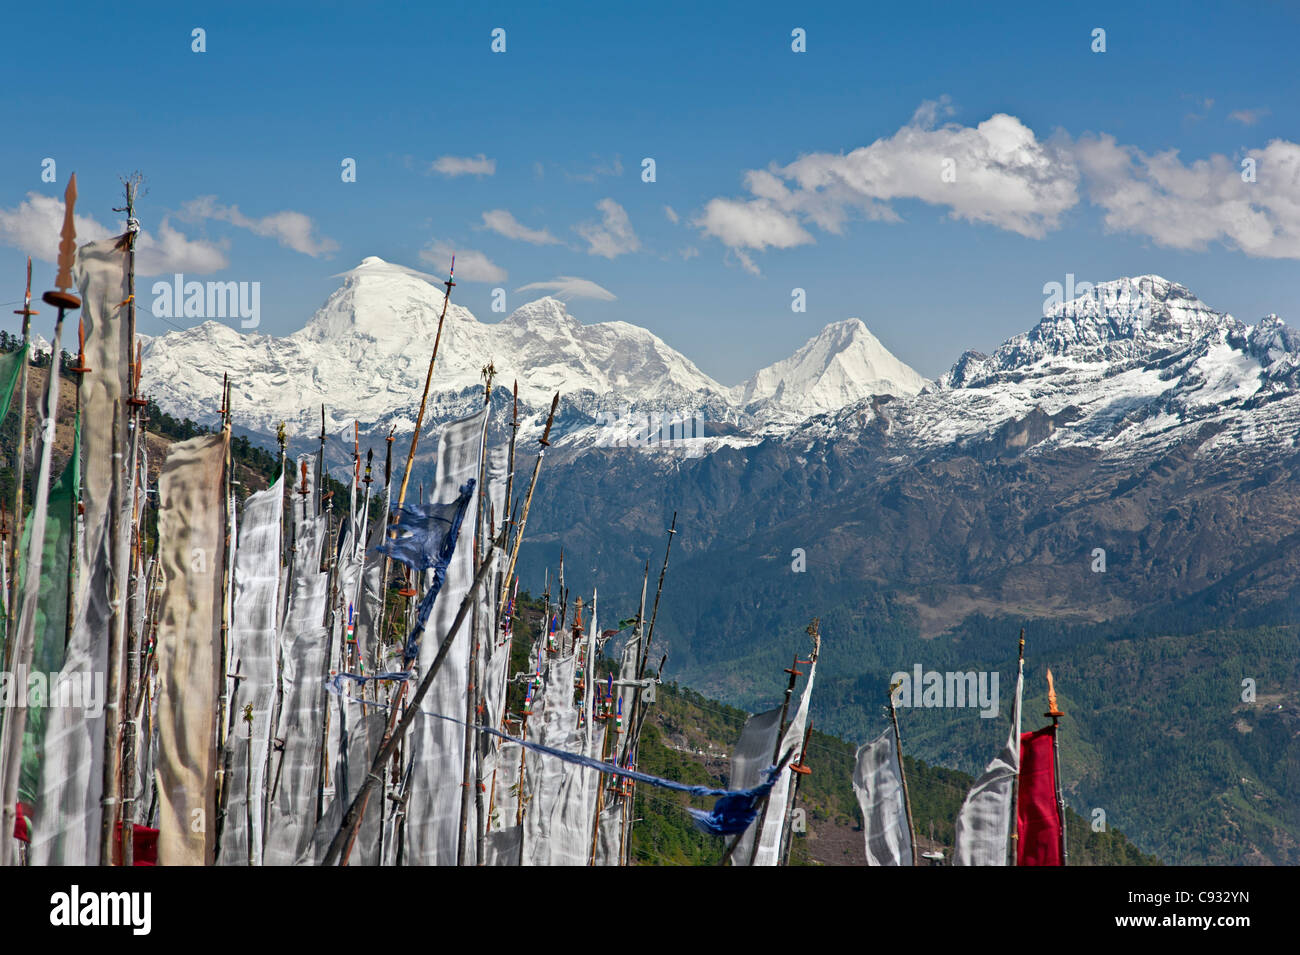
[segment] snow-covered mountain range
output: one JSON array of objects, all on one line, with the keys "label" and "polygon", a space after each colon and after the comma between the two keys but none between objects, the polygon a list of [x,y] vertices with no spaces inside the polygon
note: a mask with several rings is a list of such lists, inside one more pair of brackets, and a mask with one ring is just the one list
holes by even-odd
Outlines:
[{"label": "snow-covered mountain range", "polygon": [[1017,453],[1040,454],[1050,449],[1079,446],[1103,458],[1127,458],[1145,452],[1157,452],[1211,424],[1201,454],[1272,452],[1293,448],[1300,435],[1300,335],[1272,314],[1250,326],[1201,302],[1187,288],[1152,274],[1102,283],[1083,296],[1050,308],[1036,327],[1005,342],[989,356],[967,351],[942,378],[911,398],[886,404],[876,401],[859,402],[803,424],[795,435],[829,437],[876,422],[886,430],[888,444],[905,460],[914,453],[979,444],[996,437]]},{"label": "snow-covered mountain range", "polygon": [[[795,352],[734,387],[723,386],[651,332],[621,321],[584,325],[556,298],[528,302],[497,323],[483,322],[454,302],[448,309],[427,420],[431,423],[470,412],[481,400],[483,366],[492,361],[500,387],[518,379],[525,432],[538,428],[554,392],[564,395],[556,436],[575,450],[601,444],[599,429],[608,412],[687,411],[711,423],[710,437],[695,444],[692,455],[779,438],[822,440],[852,435],[874,422],[899,466],[926,449],[985,442],[991,435],[1029,452],[1078,444],[1106,457],[1165,447],[1202,424],[1215,421],[1216,436],[1204,449],[1294,441],[1300,430],[1300,335],[1271,315],[1250,326],[1201,302],[1185,286],[1148,274],[1099,284],[1082,296],[1047,308],[1040,322],[987,355],[967,351],[938,381],[928,382],[892,355],[857,318],[830,324]],[[231,374],[238,424],[256,434],[273,435],[281,419],[300,437],[317,433],[321,404],[331,433],[341,433],[357,419],[368,433],[409,432],[414,422],[444,291],[411,270],[370,257],[354,269],[303,328],[284,338],[244,333],[214,320],[152,339],[145,347],[144,386],[166,412],[204,422],[214,421],[222,373]]]},{"label": "snow-covered mountain range", "polygon": [[[523,412],[535,418],[547,409],[554,391],[563,393],[569,431],[593,420],[601,408],[662,409],[699,412],[706,420],[748,426],[799,421],[875,394],[914,395],[926,381],[888,352],[857,318],[830,326],[786,360],[768,367],[737,388],[725,388],[651,332],[623,321],[582,325],[558,299],[548,297],[523,305],[499,323],[484,323],[454,301],[448,309],[432,387],[430,421],[470,411],[481,399],[482,369],[490,361],[496,369],[498,388],[517,379]],[[247,334],[214,320],[149,340],[144,351],[144,387],[169,414],[212,422],[223,373],[231,374],[237,421],[250,431],[273,435],[281,419],[301,433],[311,433],[323,403],[331,432],[358,420],[372,431],[413,427],[445,291],[406,268],[370,256],[355,268],[303,328],[287,337]]]}]

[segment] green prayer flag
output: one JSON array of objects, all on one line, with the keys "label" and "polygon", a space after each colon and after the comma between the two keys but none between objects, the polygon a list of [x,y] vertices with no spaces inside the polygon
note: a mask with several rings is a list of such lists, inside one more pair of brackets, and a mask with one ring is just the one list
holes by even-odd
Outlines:
[{"label": "green prayer flag", "polygon": [[0,354],[0,424],[4,421],[7,416],[13,394],[30,347],[29,345],[24,345],[14,351]]},{"label": "green prayer flag", "polygon": [[[24,734],[22,767],[19,786],[20,798],[27,802],[35,799],[40,776],[40,751],[47,719],[48,695],[53,688],[52,674],[57,674],[64,662],[67,620],[68,572],[79,499],[81,426],[79,414],[75,422],[72,454],[62,473],[50,488],[44,538],[40,585],[35,621],[34,647],[28,687],[16,687],[14,692],[27,692],[34,679],[46,698],[38,700],[35,693],[28,696],[29,708]],[[30,541],[30,523],[24,529],[21,553],[27,554]],[[23,593],[22,570],[20,566],[18,593]]]}]

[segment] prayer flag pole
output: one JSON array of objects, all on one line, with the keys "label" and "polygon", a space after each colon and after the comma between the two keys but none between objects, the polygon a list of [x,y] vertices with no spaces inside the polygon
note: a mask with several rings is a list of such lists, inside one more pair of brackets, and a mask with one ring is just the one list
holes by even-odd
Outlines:
[{"label": "prayer flag pole", "polygon": [[900,732],[896,712],[894,694],[901,685],[901,679],[889,687],[889,710],[895,738],[896,752],[899,768],[911,845],[912,865],[917,866],[917,851],[915,830],[904,766]]},{"label": "prayer flag pole", "polygon": [[1059,751],[1059,719],[1066,714],[1059,710],[1052,672],[1048,667],[1047,673],[1049,708],[1044,715],[1052,719],[1053,741],[1054,781],[1060,829],[1060,844],[1061,866],[1068,865],[1065,803],[1061,783]]},{"label": "prayer flag pole", "polygon": [[406,467],[400,487],[398,501],[398,509],[403,506],[413,467],[416,451],[425,413],[433,373],[439,348],[442,330],[448,307],[451,291],[454,286],[454,264],[455,258],[453,254],[448,279],[443,283],[446,288],[442,310],[440,316],[421,401],[413,433]]},{"label": "prayer flag pole", "polygon": [[[20,367],[18,387],[19,393],[19,419],[14,477],[13,508],[14,518],[13,535],[10,541],[10,587],[6,641],[5,663],[12,652],[13,631],[17,621],[19,548],[22,535],[27,405],[27,381],[30,358],[30,339],[31,317],[39,312],[31,309],[31,284],[32,262],[28,255],[23,308],[14,312],[22,316],[23,357]],[[75,200],[75,188],[71,182],[69,187]]]},{"label": "prayer flag pole", "polygon": [[[1018,816],[1020,760],[1019,756],[1020,740],[1016,738],[1015,743],[1017,750],[1017,769],[1016,776],[1012,783],[1012,808],[1010,841],[1011,851],[1010,865],[1014,866],[1018,864],[1019,848],[1019,825]],[[1024,649],[1025,645],[1024,628],[1022,627],[1019,634],[1018,671],[1023,672]],[[1016,717],[1013,712],[1013,722]]]}]

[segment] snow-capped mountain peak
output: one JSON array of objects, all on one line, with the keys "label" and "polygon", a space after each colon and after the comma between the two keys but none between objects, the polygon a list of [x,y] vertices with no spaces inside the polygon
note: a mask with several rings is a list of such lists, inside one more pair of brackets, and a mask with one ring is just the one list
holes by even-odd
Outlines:
[{"label": "snow-capped mountain peak", "polygon": [[828,325],[787,358],[768,366],[732,390],[732,398],[748,413],[770,420],[794,420],[838,409],[874,394],[913,395],[926,385],[925,379],[887,350],[860,319],[852,318]]},{"label": "snow-capped mountain peak", "polygon": [[1222,337],[1243,327],[1232,316],[1212,309],[1181,285],[1153,274],[1118,279],[1093,285],[1071,300],[1045,303],[1043,319],[1029,331],[1013,337],[988,356],[968,350],[938,382],[938,388],[967,387],[1007,376],[1020,377],[1033,368],[1072,363],[1092,364],[1109,363],[1118,368],[1148,361],[1159,355],[1180,350],[1209,337]]},{"label": "snow-capped mountain peak", "polygon": [[[370,256],[341,276],[342,283],[303,327],[285,338],[243,333],[214,321],[154,338],[145,348],[144,386],[168,411],[204,422],[212,418],[223,372],[230,372],[241,425],[271,434],[280,420],[308,425],[324,403],[329,421],[395,425],[402,431],[412,427],[446,294],[438,278]],[[499,323],[481,323],[468,309],[453,302],[447,307],[431,395],[438,416],[472,411],[484,366],[490,361],[507,388],[517,379],[524,412],[546,408],[554,391],[564,391],[570,407],[592,412],[603,401],[708,409],[716,419],[730,410],[726,389],[649,331],[620,321],[583,325],[560,300],[549,297],[525,304]]]},{"label": "snow-capped mountain peak", "polygon": [[[342,274],[343,284],[334,291],[304,327],[288,337],[302,341],[322,342],[358,336],[380,343],[402,343],[435,334],[446,291],[435,277],[371,256],[366,258],[355,268]],[[468,310],[452,303],[448,307],[448,320],[451,324],[475,320]]]},{"label": "snow-capped mountain peak", "polygon": [[508,327],[533,330],[544,329],[573,331],[582,328],[581,322],[569,314],[566,303],[554,297],[547,296],[518,307],[501,323]]}]

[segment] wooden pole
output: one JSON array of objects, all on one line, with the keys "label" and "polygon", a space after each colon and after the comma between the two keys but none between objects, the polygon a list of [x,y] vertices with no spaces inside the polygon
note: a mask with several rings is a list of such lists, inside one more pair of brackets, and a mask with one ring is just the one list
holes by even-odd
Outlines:
[{"label": "wooden pole", "polygon": [[[230,564],[230,450],[227,440],[227,453],[223,462],[222,491],[222,543],[223,565],[218,655],[217,719],[215,725],[215,745],[219,761],[215,776],[214,803],[217,809],[214,823],[213,854],[209,864],[216,864],[227,809],[228,786],[227,781],[232,755],[225,751],[224,745],[228,735],[227,717],[228,713],[230,670],[228,663],[228,625],[227,608],[229,596]],[[227,431],[229,376],[227,372],[223,377],[219,413],[223,432]],[[233,727],[234,714],[229,712],[230,723]]]},{"label": "wooden pole", "polygon": [[[634,727],[637,695],[637,689],[632,687],[627,717],[627,731],[624,735],[621,748],[616,733],[615,740],[615,767],[631,768],[634,751],[632,731]],[[636,642],[637,666],[639,666],[646,631],[644,614],[648,583],[648,561],[643,568],[643,584],[637,617]],[[616,787],[611,794],[619,807],[619,834],[618,865],[624,865],[624,859],[626,828],[628,821],[627,800]],[[625,688],[619,693],[628,692]]]},{"label": "wooden pole", "polygon": [[644,679],[645,669],[648,661],[649,647],[652,640],[661,596],[672,544],[676,532],[675,527],[677,512],[674,511],[670,526],[663,564],[660,573],[650,621],[638,669],[638,679]]},{"label": "wooden pole", "polygon": [[[122,598],[121,581],[115,571],[113,582],[105,694],[104,756],[102,772],[100,865],[113,865],[115,824],[118,812],[119,752],[117,745],[120,713],[120,682],[122,645],[119,635]],[[121,404],[115,400],[112,423],[113,466],[112,470],[109,519],[109,539],[113,542],[114,560],[116,565],[117,540],[121,532],[121,461],[120,442]]]},{"label": "wooden pole", "polygon": [[812,771],[806,766],[807,753],[814,722],[809,718],[798,759],[791,766],[794,777],[791,795],[783,823],[783,843],[780,853],[781,866],[788,866],[793,844],[793,835],[792,826],[803,775],[808,775]]},{"label": "wooden pole", "polygon": [[[778,734],[773,756],[774,764],[778,758],[787,728],[787,719],[789,706],[798,677],[803,674],[796,668],[800,662],[796,652],[794,656],[792,666],[785,671],[790,674],[782,705]],[[763,832],[763,818],[767,803],[765,799],[763,812],[756,821],[756,829],[748,864],[752,867],[756,858]],[[806,631],[814,638],[814,661],[816,656],[819,620],[815,617]]]},{"label": "wooden pole", "polygon": [[[508,547],[510,542],[511,514],[517,435],[519,426],[518,407],[518,385],[516,379],[513,386],[513,404],[510,440],[508,454],[507,477],[504,501],[506,511],[504,523],[505,539]],[[502,578],[502,587],[497,601],[498,613],[505,604],[510,586],[511,578],[507,575]]]},{"label": "wooden pole", "polygon": [[[325,610],[321,623],[325,630],[326,639],[320,674],[321,678],[320,705],[324,716],[318,743],[318,776],[316,810],[316,821],[324,815],[324,791],[329,782],[329,740],[330,736],[329,715],[330,708],[329,695],[325,689],[334,652],[337,587],[337,563],[336,536],[333,526],[333,490],[328,493],[329,509],[326,519],[326,535],[322,552],[326,561],[327,584],[326,588],[327,598]],[[317,496],[321,511],[325,506],[326,495],[324,491],[327,474],[325,467],[326,434],[325,407],[321,405],[321,430],[319,438]],[[341,696],[339,702],[340,713],[344,710]]]},{"label": "wooden pole", "polygon": [[[27,259],[26,281],[23,308],[14,312],[22,316],[23,357],[20,366],[18,386],[19,398],[19,418],[16,457],[14,468],[13,510],[14,516],[13,533],[10,542],[10,588],[4,659],[6,666],[12,653],[13,634],[18,618],[17,614],[19,567],[23,519],[27,414],[28,405],[27,394],[28,368],[30,361],[31,316],[40,312],[31,309],[31,281],[32,263],[30,255]],[[72,195],[75,200],[75,186]],[[51,373],[55,370],[52,362]]]},{"label": "wooden pole", "polygon": [[[79,482],[74,486],[69,505],[69,515],[70,527],[66,584],[64,643],[65,654],[70,642],[75,618],[75,592],[78,558],[78,517],[81,510],[81,487]],[[79,323],[79,338],[78,355],[75,365],[68,370],[71,376],[75,376],[74,403],[74,427],[80,430],[81,384],[84,374],[93,370],[86,366],[84,349],[85,335],[84,317]]]},{"label": "wooden pole", "polygon": [[[386,730],[386,735],[391,736],[395,728],[401,703],[404,698],[407,685],[404,681],[396,693],[390,695],[388,726]],[[356,827],[346,839],[346,843],[342,851],[340,865],[347,865],[358,833],[360,824]],[[360,813],[363,817],[369,801],[369,794],[367,794],[360,807]],[[382,767],[380,780],[382,784]],[[381,814],[384,809],[381,805]]]},{"label": "wooden pole", "polygon": [[[1019,761],[1017,757],[1017,773],[1012,785],[1012,808],[1009,865],[1014,866],[1018,864],[1018,848],[1019,844],[1018,819],[1019,785]],[[1025,645],[1024,628],[1022,627],[1019,634],[1018,657],[1018,674],[1023,671],[1024,649]],[[1014,743],[1019,748],[1019,738]],[[1015,718],[1013,702],[1013,723]]]},{"label": "wooden pole", "polygon": [[[126,668],[123,695],[125,719],[122,729],[122,827],[120,852],[123,867],[134,865],[134,843],[133,838],[138,724],[135,694],[139,670],[139,658],[142,636],[136,624],[142,566],[143,536],[139,521],[142,486],[147,489],[147,437],[142,437],[144,422],[139,410],[146,402],[138,396],[142,352],[137,344],[135,365],[132,370],[133,396],[129,402],[132,407],[132,463],[133,471],[131,513],[130,570],[126,637]],[[130,269],[131,307],[134,316],[134,258],[132,252]]]},{"label": "wooden pole", "polygon": [[[674,511],[670,526],[664,559],[659,577],[649,625],[644,640],[639,648],[640,658],[638,662],[637,679],[643,682],[648,662],[650,644],[652,640],[672,544],[675,534],[676,511]],[[629,765],[636,759],[639,752],[639,741],[648,705],[644,699],[642,689],[638,686],[633,693],[633,703],[629,721],[631,732],[628,739],[627,753]],[[625,840],[630,852],[630,829],[634,822],[635,813],[628,813],[625,823]]]},{"label": "wooden pole", "polygon": [[120,853],[121,863],[125,868],[134,865],[134,802],[137,738],[135,694],[142,637],[135,625],[140,582],[142,535],[139,523],[141,485],[147,486],[148,474],[141,470],[142,447],[147,453],[147,438],[143,437],[142,410],[148,402],[140,393],[142,349],[137,340],[135,292],[135,246],[140,227],[134,213],[142,177],[136,173],[124,179],[126,206],[113,211],[125,211],[127,218],[127,353],[134,358],[129,369],[131,392],[129,399],[131,443],[131,514],[128,546],[130,555],[125,634],[125,670],[122,694],[124,719],[121,731],[121,820]]},{"label": "wooden pole", "polygon": [[915,867],[917,863],[917,855],[916,836],[904,766],[901,739],[894,698],[894,694],[901,684],[901,680],[889,687],[889,706],[891,721],[893,727],[898,761],[911,847],[911,864]]},{"label": "wooden pole", "polygon": [[218,782],[216,832],[214,840],[214,864],[219,853],[219,841],[228,807],[229,783],[228,776],[232,754],[225,750],[225,744],[234,727],[235,714],[230,711],[230,661],[229,644],[231,589],[233,577],[231,564],[236,542],[232,540],[231,525],[233,514],[232,490],[231,423],[231,383],[227,377],[222,397],[223,431],[227,442],[222,485],[223,552],[222,599],[220,622],[220,690],[217,727],[217,746],[223,757]]},{"label": "wooden pole", "polygon": [[254,864],[254,849],[252,811],[252,757],[253,753],[252,742],[252,736],[254,719],[253,714],[253,707],[250,703],[245,705],[243,716],[247,729],[246,745],[247,749],[245,781],[245,812],[247,864],[251,868]]},{"label": "wooden pole", "polygon": [[[763,817],[770,799],[770,793],[762,798],[758,804],[755,822],[750,825],[757,827],[755,831],[755,841],[756,845],[760,836]],[[716,865],[720,866],[726,866],[746,833],[742,832],[737,834],[724,852]],[[778,776],[793,755],[793,746],[775,765],[774,773]]]},{"label": "wooden pole", "polygon": [[[597,797],[595,803],[595,814],[593,822],[593,831],[588,864],[590,866],[594,866],[596,849],[598,844],[601,814],[603,810],[605,773],[601,773],[598,782]],[[610,733],[607,726],[602,742],[602,753],[601,758],[602,762],[607,761],[610,755]]]},{"label": "wooden pole", "polygon": [[1044,715],[1052,719],[1054,776],[1058,816],[1060,829],[1060,844],[1061,866],[1068,866],[1068,855],[1066,825],[1066,809],[1061,781],[1059,750],[1059,719],[1065,715],[1058,707],[1057,699],[1052,672],[1048,667],[1047,678],[1049,693],[1049,709]]},{"label": "wooden pole", "polygon": [[[475,756],[478,749],[476,735],[471,726],[466,726],[463,741],[462,782],[457,850],[457,865],[464,865],[468,850],[469,839],[468,828],[471,807],[478,806],[474,842],[476,849],[481,849],[481,804],[477,801],[478,779],[475,770]],[[465,723],[474,724],[479,701],[479,604],[475,601],[471,613],[470,650],[467,662]],[[480,548],[484,519],[484,479],[486,468],[486,438],[487,416],[480,438],[480,454],[475,492],[476,508],[472,545],[472,565],[476,573],[480,566]],[[491,382],[494,371],[490,363],[483,371],[486,382],[484,405],[490,404]],[[481,863],[481,857],[476,857],[476,862]]]},{"label": "wooden pole", "polygon": [[[391,563],[391,559],[386,553],[382,562],[379,592],[379,613],[374,623],[371,637],[376,646],[375,650],[377,663],[382,661],[384,637],[384,628],[388,611],[387,604]],[[386,437],[386,451],[384,473],[384,489],[387,520],[392,520],[391,501],[392,446],[394,439],[395,425]],[[377,685],[375,689],[377,699],[378,689]],[[392,626],[392,620],[386,621]]]},{"label": "wooden pole", "polygon": [[560,394],[556,391],[543,434],[539,441],[539,447],[529,487],[527,492],[506,571],[507,580],[513,576],[528,517],[531,502],[546,449],[550,445],[549,438],[558,406]]},{"label": "wooden pole", "polygon": [[454,281],[454,256],[453,254],[449,278],[443,283],[446,288],[443,306],[440,316],[421,401],[412,438],[406,467],[399,492],[398,503],[399,508],[403,506],[407,489],[411,475],[430,388],[444,322]]},{"label": "wooden pole", "polygon": [[[138,175],[124,181],[126,205],[113,211],[126,212],[127,295],[122,304],[126,309],[127,381],[130,391],[125,408],[115,403],[113,447],[114,460],[111,526],[113,547],[113,587],[114,597],[109,636],[109,669],[106,692],[111,712],[106,713],[106,737],[104,811],[105,839],[101,848],[101,866],[125,862],[132,834],[125,810],[127,774],[124,770],[127,728],[132,711],[130,704],[131,685],[126,673],[130,651],[133,602],[131,598],[131,544],[134,536],[136,460],[139,437],[135,358],[135,276],[134,247],[138,225],[133,217]],[[131,499],[131,509],[124,527],[121,521],[126,497]],[[121,483],[124,475],[129,476],[130,490],[125,494]],[[115,829],[120,822],[122,829],[114,845]],[[130,461],[123,460],[129,439]],[[107,785],[109,771],[113,772],[111,788]],[[123,423],[129,433],[129,437],[121,431]]]}]

